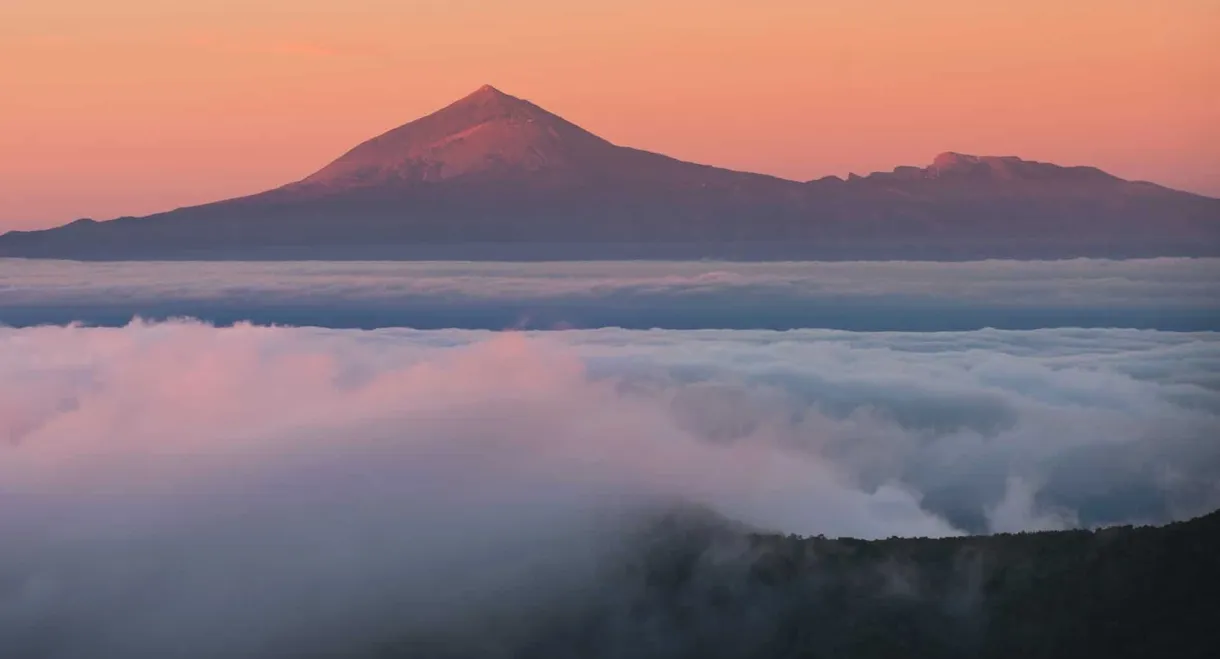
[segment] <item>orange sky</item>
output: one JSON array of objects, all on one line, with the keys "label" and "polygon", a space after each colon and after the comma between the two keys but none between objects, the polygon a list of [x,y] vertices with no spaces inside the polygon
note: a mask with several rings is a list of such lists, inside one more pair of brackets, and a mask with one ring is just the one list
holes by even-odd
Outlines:
[{"label": "orange sky", "polygon": [[950,150],[1099,166],[1119,175],[1220,196],[1220,0],[501,0],[0,0],[0,229],[48,226],[87,216],[99,219],[145,213],[259,191],[306,175],[366,138],[431,111],[487,83],[531,100],[615,142],[701,162],[803,179],[927,163],[938,152]]}]

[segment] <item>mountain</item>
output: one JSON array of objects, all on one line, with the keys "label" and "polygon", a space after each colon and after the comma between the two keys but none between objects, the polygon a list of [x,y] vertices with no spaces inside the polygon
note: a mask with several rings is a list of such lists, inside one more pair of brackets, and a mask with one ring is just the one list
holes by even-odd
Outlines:
[{"label": "mountain", "polygon": [[11,232],[0,237],[0,256],[100,259],[147,258],[681,258],[958,259],[991,257],[1050,258],[1081,256],[1127,257],[1220,254],[1220,200],[1121,179],[1091,167],[1064,167],[1014,158],[943,153],[925,167],[899,167],[890,172],[801,182],[689,163],[651,152],[615,145],[529,102],[487,86],[430,115],[366,141],[307,178],[264,193],[147,216],[100,222],[83,220],[45,231]]}]

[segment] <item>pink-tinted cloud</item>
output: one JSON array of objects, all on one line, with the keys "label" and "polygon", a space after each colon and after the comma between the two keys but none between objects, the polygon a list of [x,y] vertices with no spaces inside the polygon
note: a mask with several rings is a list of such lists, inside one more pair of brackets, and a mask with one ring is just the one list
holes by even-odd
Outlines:
[{"label": "pink-tinted cloud", "polygon": [[[158,657],[183,646],[191,657],[282,655],[418,630],[434,631],[473,614],[539,601],[592,579],[598,562],[622,540],[616,520],[645,505],[681,499],[709,505],[751,522],[809,530],[822,526],[875,536],[887,529],[922,535],[954,532],[898,487],[870,493],[855,490],[826,464],[759,441],[717,447],[677,425],[663,401],[626,397],[612,383],[592,381],[578,356],[559,345],[510,333],[476,346],[446,350],[406,346],[386,362],[369,346],[333,344],[300,330],[175,324],[118,329],[39,328],[0,338],[0,501],[0,644],[10,648],[49,647],[53,656]],[[49,641],[36,632],[51,627],[61,630]]]},{"label": "pink-tinted cloud", "polygon": [[[1172,506],[1214,504],[1214,438],[1220,399],[1205,374],[1216,358],[1215,337],[1115,331],[981,332],[944,336],[831,333],[597,332],[542,334],[392,330],[364,332],[172,323],[109,329],[76,327],[0,328],[0,635],[0,647],[51,649],[50,656],[282,656],[347,648],[355,640],[448,629],[481,614],[512,616],[519,604],[590,591],[601,562],[624,543],[625,521],[640,508],[682,500],[764,528],[833,535],[937,535],[957,532],[924,499],[946,482],[964,489],[957,502],[982,509],[994,529],[1038,528],[1072,523],[1072,515],[1039,499],[1070,501],[1076,490],[1052,483],[1056,468],[1088,471],[1105,492],[1164,490]],[[1137,456],[1150,473],[1111,470],[1115,456]]]}]

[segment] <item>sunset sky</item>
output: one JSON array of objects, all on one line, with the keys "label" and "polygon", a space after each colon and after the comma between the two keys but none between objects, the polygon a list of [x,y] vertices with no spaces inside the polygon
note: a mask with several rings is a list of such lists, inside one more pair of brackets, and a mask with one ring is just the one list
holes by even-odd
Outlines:
[{"label": "sunset sky", "polygon": [[57,225],[76,218],[142,214],[259,191],[305,176],[368,137],[426,114],[486,83],[539,104],[612,141],[700,162],[800,179],[928,163],[936,153],[949,150],[1098,166],[1119,175],[1220,197],[1220,0],[869,0],[184,0],[0,0],[0,230]]}]

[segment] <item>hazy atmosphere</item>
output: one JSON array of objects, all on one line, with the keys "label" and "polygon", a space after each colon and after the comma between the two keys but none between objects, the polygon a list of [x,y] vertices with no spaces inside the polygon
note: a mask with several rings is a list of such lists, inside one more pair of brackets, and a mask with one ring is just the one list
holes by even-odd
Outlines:
[{"label": "hazy atmosphere", "polygon": [[362,139],[434,110],[487,82],[535,101],[620,144],[659,151],[687,160],[805,180],[924,164],[943,151],[1017,156],[1069,165],[1093,165],[1120,176],[1211,195],[1220,194],[1220,55],[1220,9],[1213,0],[927,1],[772,0],[750,4],[726,0],[527,0],[508,3],[492,0],[223,0],[210,2],[147,0],[5,0],[0,6],[0,127],[0,230],[50,227],[76,219],[141,215],[251,193],[303,177]]},{"label": "hazy atmosphere", "polygon": [[1220,4],[1213,0],[758,0],[0,0],[0,659],[1213,659],[1220,640],[1220,435]]}]

